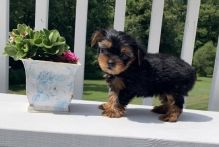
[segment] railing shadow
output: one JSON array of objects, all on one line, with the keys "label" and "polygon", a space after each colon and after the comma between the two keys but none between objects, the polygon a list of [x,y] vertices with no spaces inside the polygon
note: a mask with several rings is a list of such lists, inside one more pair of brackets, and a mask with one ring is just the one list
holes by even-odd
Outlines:
[{"label": "railing shadow", "polygon": [[[165,123],[162,121],[158,120],[159,114],[152,113],[150,109],[142,108],[127,108],[127,110],[125,116],[128,120],[140,123]],[[66,115],[73,115],[92,116],[101,116],[102,110],[98,109],[99,104],[88,104],[76,103],[72,103],[70,106],[70,112],[68,113],[64,113]],[[210,117],[206,115],[190,112],[183,112],[180,117],[178,121],[181,122],[207,122],[212,120],[212,117]],[[62,113],[54,113],[61,115]]]},{"label": "railing shadow", "polygon": [[[130,108],[128,109],[127,110],[127,116],[126,116],[129,120],[141,123],[163,123],[162,121],[158,120],[158,117],[161,115],[151,112],[151,110],[150,109],[136,108]],[[189,112],[183,112],[179,118],[178,122],[207,122],[212,120],[212,117],[207,116],[205,115]]]},{"label": "railing shadow", "polygon": [[98,108],[99,105],[97,104],[86,104],[76,103],[72,103],[70,106],[70,113],[68,114],[73,115],[77,115],[92,116],[101,116],[102,111],[99,109]]}]

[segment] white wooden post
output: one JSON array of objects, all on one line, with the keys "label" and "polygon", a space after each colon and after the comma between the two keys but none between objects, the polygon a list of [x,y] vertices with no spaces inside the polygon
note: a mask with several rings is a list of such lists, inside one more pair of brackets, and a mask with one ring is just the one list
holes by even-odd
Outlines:
[{"label": "white wooden post", "polygon": [[[164,4],[164,0],[153,0],[152,4],[152,8],[150,24],[150,28],[148,44],[148,50],[147,48],[148,53],[157,53],[159,52],[160,40],[161,34],[162,22],[163,14]],[[143,100],[143,104],[146,105],[152,105],[152,98],[144,98]]]},{"label": "white wooden post", "polygon": [[77,73],[76,77],[75,93],[74,91],[75,95],[74,98],[76,99],[80,99],[82,98],[83,90],[84,74],[85,56],[86,38],[87,17],[88,5],[88,0],[77,0],[76,5],[76,11],[75,30],[75,34],[74,47],[74,51],[76,55],[80,58],[79,60],[81,64],[81,67]]},{"label": "white wooden post", "polygon": [[1,21],[0,24],[0,92],[7,93],[9,85],[9,78],[8,80],[9,74],[9,64],[8,57],[7,57],[3,55],[4,49],[4,47],[8,38],[9,26],[9,0],[1,0],[0,4],[1,2],[0,9],[1,9],[0,20]]},{"label": "white wooden post", "polygon": [[49,6],[49,0],[36,0],[35,13],[35,29],[39,30],[44,28],[48,28],[48,22]]},{"label": "white wooden post", "polygon": [[118,31],[124,31],[125,18],[126,4],[126,0],[116,0],[115,8],[114,23],[114,29]]},{"label": "white wooden post", "polygon": [[[185,24],[184,31],[183,41],[182,45],[181,58],[182,59],[191,65],[192,63],[194,48],[196,34],[198,18],[199,14],[200,2],[200,0],[189,0],[187,6],[187,11]],[[185,104],[186,104],[186,100],[187,98],[185,96]],[[185,105],[184,105],[185,108],[187,106]]]},{"label": "white wooden post", "polygon": [[147,48],[148,53],[157,53],[159,52],[160,40],[161,34],[162,22],[163,14],[164,4],[164,0],[153,0],[152,5],[151,17],[150,24],[150,28],[148,44],[148,50]]},{"label": "white wooden post", "polygon": [[187,6],[187,12],[185,25],[184,32],[183,42],[182,47],[181,58],[185,61],[190,64],[192,64],[192,60],[193,56],[194,47],[196,32],[198,19],[200,4],[200,0],[189,0]]},{"label": "white wooden post", "polygon": [[215,60],[214,71],[213,75],[212,84],[210,96],[209,102],[208,109],[214,111],[219,111],[219,38],[218,36],[217,52]]}]

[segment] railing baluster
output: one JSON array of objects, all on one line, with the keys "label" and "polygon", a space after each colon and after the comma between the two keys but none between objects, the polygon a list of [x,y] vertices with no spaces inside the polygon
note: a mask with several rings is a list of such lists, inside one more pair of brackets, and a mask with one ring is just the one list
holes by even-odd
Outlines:
[{"label": "railing baluster", "polygon": [[76,76],[77,76],[76,81],[75,81],[77,84],[75,88],[75,94],[74,98],[79,99],[81,99],[82,98],[83,90],[84,74],[85,56],[86,35],[87,19],[88,4],[88,0],[77,0],[76,5],[76,12],[75,29],[75,34],[74,47],[74,51],[77,56],[79,56],[81,65],[81,67],[78,72]]},{"label": "railing baluster", "polygon": [[181,58],[187,62],[187,63],[192,64],[192,60],[193,56],[194,46],[196,34],[198,18],[199,14],[200,2],[200,0],[189,0],[187,6],[187,10],[185,26],[184,31],[183,43],[182,47]]},{"label": "railing baluster", "polygon": [[219,38],[218,36],[217,52],[215,60],[214,71],[212,80],[212,84],[210,96],[208,108],[208,110],[217,111],[219,111]]},{"label": "railing baluster", "polygon": [[[151,15],[150,28],[148,44],[148,50],[147,48],[148,53],[158,53],[159,51],[160,40],[161,34],[162,22],[163,14],[164,4],[164,0],[153,0],[152,7]],[[152,105],[152,101],[154,101],[150,98],[144,98],[143,100],[143,104],[146,105]]]},{"label": "railing baluster", "polygon": [[[200,4],[200,0],[189,0],[187,6],[187,11],[185,24],[184,31],[183,41],[182,45],[181,58],[182,59],[191,65],[192,63],[194,48],[196,33],[198,20]],[[185,96],[185,104],[186,104],[186,100],[187,98]],[[185,105],[184,105],[185,108],[187,106]]]},{"label": "railing baluster", "polygon": [[160,40],[161,34],[162,22],[163,14],[164,4],[164,0],[153,0],[152,6],[151,17],[150,24],[150,28],[148,44],[148,50],[147,48],[148,53],[157,53],[159,52]]},{"label": "railing baluster", "polygon": [[126,4],[126,0],[116,0],[115,8],[114,23],[114,29],[118,30],[119,31],[124,31],[125,18]]},{"label": "railing baluster", "polygon": [[38,29],[48,28],[48,23],[49,7],[49,0],[36,0],[35,13],[35,29],[40,30]]},{"label": "railing baluster", "polygon": [[9,64],[8,57],[6,57],[2,55],[4,51],[4,47],[6,42],[8,38],[9,26],[9,1],[7,0],[1,0],[1,4],[0,7],[1,11],[0,20],[1,21],[0,24],[0,92],[7,93],[8,89],[9,81],[8,79],[9,75]]}]

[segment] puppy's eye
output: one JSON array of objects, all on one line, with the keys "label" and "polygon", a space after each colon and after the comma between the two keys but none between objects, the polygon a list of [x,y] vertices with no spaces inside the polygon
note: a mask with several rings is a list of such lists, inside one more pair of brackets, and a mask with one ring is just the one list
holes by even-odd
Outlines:
[{"label": "puppy's eye", "polygon": [[101,48],[100,47],[99,52],[103,54],[108,54],[108,52],[106,48]]},{"label": "puppy's eye", "polygon": [[105,51],[103,50],[105,49],[101,48],[99,49],[100,53],[103,53]]}]

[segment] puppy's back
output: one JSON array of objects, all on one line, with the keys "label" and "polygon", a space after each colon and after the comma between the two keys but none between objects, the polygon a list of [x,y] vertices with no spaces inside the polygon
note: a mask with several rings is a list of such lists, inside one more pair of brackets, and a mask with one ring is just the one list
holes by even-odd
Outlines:
[{"label": "puppy's back", "polygon": [[177,93],[179,93],[183,95],[187,95],[188,91],[191,90],[195,82],[196,78],[196,73],[194,68],[190,65],[184,61],[176,57],[170,55],[164,54],[146,54],[145,58],[144,59],[145,65],[148,65],[151,71],[151,78],[154,79],[153,82],[158,84],[158,87],[162,86],[161,89],[163,89],[168,90],[169,88],[173,90]]}]

